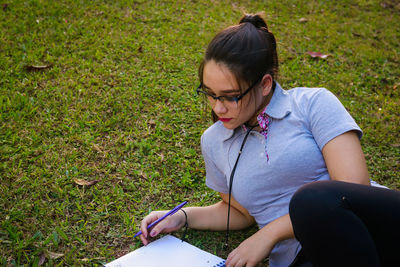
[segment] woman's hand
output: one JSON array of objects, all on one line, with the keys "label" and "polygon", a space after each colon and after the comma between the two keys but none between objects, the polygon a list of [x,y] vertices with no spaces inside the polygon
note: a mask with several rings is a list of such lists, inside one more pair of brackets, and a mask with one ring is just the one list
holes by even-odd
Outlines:
[{"label": "woman's hand", "polygon": [[244,241],[235,249],[229,254],[225,264],[228,267],[238,267],[243,266],[250,267],[255,266],[270,254],[271,251],[275,244],[272,240],[270,240],[263,235],[259,230],[258,232],[253,235]]},{"label": "woman's hand", "polygon": [[234,250],[229,254],[226,263],[226,267],[255,266],[270,254],[275,244],[283,240],[294,238],[293,228],[290,220],[289,213],[276,219],[265,226],[243,242]]},{"label": "woman's hand", "polygon": [[183,227],[185,223],[185,217],[183,212],[179,211],[172,215],[166,218],[157,224],[148,231],[147,226],[158,219],[165,215],[169,211],[153,211],[143,219],[140,226],[140,230],[142,231],[140,238],[143,244],[146,245],[150,242],[150,238],[156,236],[160,233],[167,233],[176,231]]}]

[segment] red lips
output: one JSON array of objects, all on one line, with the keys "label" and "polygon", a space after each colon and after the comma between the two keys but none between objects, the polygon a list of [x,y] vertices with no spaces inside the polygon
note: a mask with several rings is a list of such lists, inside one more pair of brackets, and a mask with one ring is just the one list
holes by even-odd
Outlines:
[{"label": "red lips", "polygon": [[219,118],[220,121],[225,122],[229,122],[232,118]]}]

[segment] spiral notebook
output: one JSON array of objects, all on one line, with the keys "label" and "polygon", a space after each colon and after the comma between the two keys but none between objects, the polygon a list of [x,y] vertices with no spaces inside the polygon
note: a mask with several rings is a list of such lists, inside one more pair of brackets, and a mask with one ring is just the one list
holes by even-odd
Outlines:
[{"label": "spiral notebook", "polygon": [[107,267],[158,267],[162,266],[171,267],[208,267],[206,266],[215,267],[220,267],[225,266],[225,260],[219,257],[198,248],[171,235],[167,235],[163,237],[125,255],[105,265]]}]

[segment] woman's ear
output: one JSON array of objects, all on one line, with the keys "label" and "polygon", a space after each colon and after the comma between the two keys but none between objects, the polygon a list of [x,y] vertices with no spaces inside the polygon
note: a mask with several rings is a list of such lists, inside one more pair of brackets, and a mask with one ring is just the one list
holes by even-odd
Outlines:
[{"label": "woman's ear", "polygon": [[261,81],[262,89],[262,95],[264,96],[268,96],[272,89],[273,81],[273,79],[271,75],[269,74],[265,74],[262,79]]}]

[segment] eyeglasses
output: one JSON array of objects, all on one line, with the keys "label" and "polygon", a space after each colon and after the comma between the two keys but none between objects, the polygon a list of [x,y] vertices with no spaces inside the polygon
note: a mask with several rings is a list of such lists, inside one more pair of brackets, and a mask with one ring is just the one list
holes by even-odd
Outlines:
[{"label": "eyeglasses", "polygon": [[213,95],[208,92],[202,90],[203,86],[203,82],[197,87],[196,91],[198,95],[202,94],[206,96],[211,106],[215,105],[217,100],[218,100],[222,103],[227,106],[237,106],[238,102],[252,89],[256,86],[255,85],[261,80],[258,80],[254,83],[247,89],[241,94],[237,96],[217,96]]}]

